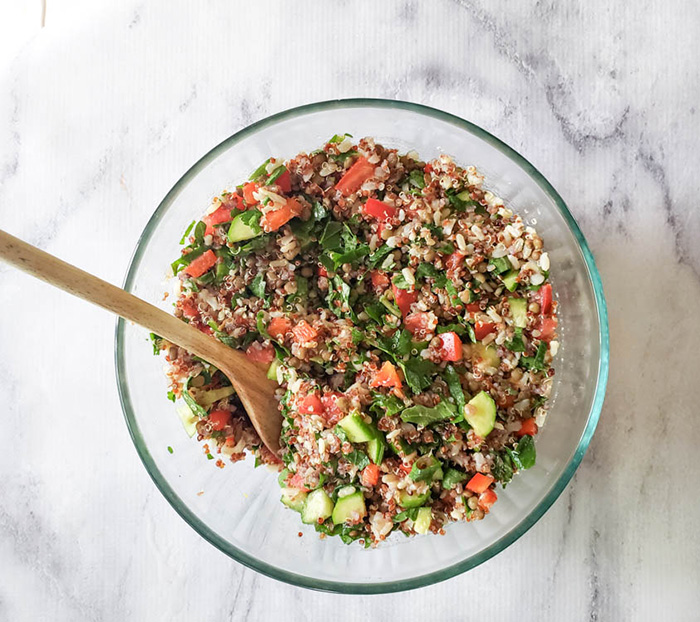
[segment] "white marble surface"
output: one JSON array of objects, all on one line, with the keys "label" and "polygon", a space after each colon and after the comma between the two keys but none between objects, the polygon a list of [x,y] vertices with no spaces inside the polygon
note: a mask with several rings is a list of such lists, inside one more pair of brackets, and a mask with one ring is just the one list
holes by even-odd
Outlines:
[{"label": "white marble surface", "polygon": [[67,0],[48,0],[47,21],[17,54],[3,59],[0,81],[0,227],[119,284],[138,235],[159,200],[186,168],[210,147],[248,123],[293,105],[336,97],[372,96],[413,100],[451,111],[489,129],[533,161],[567,200],[589,240],[603,277],[611,316],[612,364],[608,394],[598,431],[575,479],[543,519],[510,549],[464,576],[408,594],[364,598],[316,593],[287,586],[243,568],[203,541],[177,516],[151,483],[128,437],[117,399],[112,358],[114,320],[104,313],[0,265],[0,388],[4,424],[0,439],[0,620],[200,620],[409,619],[581,620],[700,620],[700,508],[696,487],[700,474],[700,414],[695,393],[700,375],[700,215],[699,6],[694,0],[663,2],[457,0],[241,2],[142,0],[80,4],[70,13]]}]

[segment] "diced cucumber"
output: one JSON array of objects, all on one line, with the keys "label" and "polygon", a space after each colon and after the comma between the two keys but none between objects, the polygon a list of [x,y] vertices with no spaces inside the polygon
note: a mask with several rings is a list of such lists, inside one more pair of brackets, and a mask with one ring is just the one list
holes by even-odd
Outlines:
[{"label": "diced cucumber", "polygon": [[423,506],[430,498],[430,490],[429,490],[422,494],[416,494],[412,495],[401,489],[398,493],[398,504],[402,507],[408,509]]},{"label": "diced cucumber", "polygon": [[278,482],[280,486],[280,487],[285,488],[287,487],[286,481],[289,475],[289,470],[286,468],[279,473],[278,478]]},{"label": "diced cucumber", "polygon": [[420,507],[418,511],[416,519],[414,522],[414,530],[419,534],[424,534],[428,533],[432,519],[432,511],[430,507]]},{"label": "diced cucumber", "polygon": [[519,274],[519,270],[512,270],[501,277],[504,284],[507,289],[512,292],[517,288],[518,284],[517,278]]},{"label": "diced cucumber", "polygon": [[422,456],[415,461],[408,476],[414,481],[424,481],[429,482],[433,480],[438,470],[441,470],[441,464],[434,456]]},{"label": "diced cucumber", "polygon": [[444,489],[452,489],[457,484],[466,480],[467,476],[466,474],[459,470],[454,468],[448,468],[444,475],[442,485]]},{"label": "diced cucumber", "polygon": [[176,410],[182,422],[184,428],[189,437],[194,436],[196,429],[196,425],[200,418],[193,414],[189,407],[185,405],[181,405]]},{"label": "diced cucumber", "polygon": [[346,434],[349,441],[353,443],[358,443],[370,441],[375,437],[375,431],[374,427],[364,421],[361,415],[357,412],[353,412],[339,421],[337,425],[341,427]]},{"label": "diced cucumber", "polygon": [[267,378],[274,381],[277,381],[277,369],[279,368],[280,364],[278,359],[274,359],[271,364],[267,372]]},{"label": "diced cucumber", "polygon": [[494,346],[485,346],[481,343],[471,344],[471,351],[474,356],[474,358],[481,359],[484,364],[490,367],[498,368],[500,364],[500,358]]},{"label": "diced cucumber", "polygon": [[402,438],[394,439],[388,442],[390,448],[396,455],[403,456],[410,454],[413,450],[410,444]]},{"label": "diced cucumber", "polygon": [[374,438],[370,439],[367,444],[367,453],[372,462],[378,465],[382,462],[385,450],[385,439],[383,433],[377,430]]},{"label": "diced cucumber", "polygon": [[237,215],[232,221],[228,231],[228,240],[232,243],[248,240],[256,237],[262,234],[262,228],[254,221],[253,212],[257,212],[259,222],[260,212],[256,210],[248,210]]},{"label": "diced cucumber", "polygon": [[473,202],[470,192],[471,191],[465,190],[456,195],[457,198],[464,202]]},{"label": "diced cucumber", "polygon": [[332,516],[334,509],[334,503],[323,489],[319,488],[309,493],[301,513],[302,522],[306,524],[317,524]]},{"label": "diced cucumber", "polygon": [[484,438],[493,430],[496,418],[496,406],[494,400],[488,393],[482,391],[468,402],[468,406],[465,410],[465,418],[479,437]]},{"label": "diced cucumber", "polygon": [[527,301],[523,298],[509,298],[509,304],[512,318],[516,327],[522,328],[526,328],[527,324]]},{"label": "diced cucumber", "polygon": [[307,493],[303,491],[293,488],[283,488],[282,490],[281,501],[284,505],[297,512],[302,512],[307,501]]},{"label": "diced cucumber", "polygon": [[366,509],[364,497],[362,492],[358,491],[338,499],[332,511],[332,522],[337,525],[350,521],[356,522],[358,518],[363,518],[366,514]]},{"label": "diced cucumber", "polygon": [[235,392],[233,386],[225,386],[214,389],[203,390],[193,387],[189,389],[190,393],[197,403],[205,409],[218,401],[234,394]]}]

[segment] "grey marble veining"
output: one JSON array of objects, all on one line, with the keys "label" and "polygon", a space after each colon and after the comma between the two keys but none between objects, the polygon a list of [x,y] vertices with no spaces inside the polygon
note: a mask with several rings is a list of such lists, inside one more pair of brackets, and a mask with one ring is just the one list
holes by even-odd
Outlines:
[{"label": "grey marble veining", "polygon": [[690,0],[636,2],[415,0],[379,2],[177,2],[128,0],[88,9],[77,19],[52,28],[50,0],[46,26],[0,75],[0,226],[113,282],[121,282],[136,239],[159,200],[194,160],[231,133],[269,114],[309,101],[356,96],[399,98],[435,106],[474,121],[517,149],[542,171],[567,201],[588,239],[602,274],[610,312],[612,360],[608,394],[600,425],[579,471],[555,505],[525,536],[494,559],[463,576],[408,594],[365,598],[315,593],[283,585],[237,565],[199,538],[156,491],[136,455],[122,419],[115,388],[112,358],[113,318],[0,265],[0,387],[5,425],[0,438],[0,620],[285,619],[395,619],[614,620],[700,620],[700,508],[694,486],[700,475],[698,408],[694,390],[700,377],[700,244],[699,106],[700,5]]}]

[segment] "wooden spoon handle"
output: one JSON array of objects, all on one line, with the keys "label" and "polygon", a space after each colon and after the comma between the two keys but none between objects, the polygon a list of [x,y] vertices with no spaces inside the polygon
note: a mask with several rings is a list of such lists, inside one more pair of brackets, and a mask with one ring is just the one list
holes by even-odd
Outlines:
[{"label": "wooden spoon handle", "polygon": [[140,325],[208,361],[219,361],[228,359],[240,367],[242,373],[253,365],[244,354],[226,346],[166,312],[109,283],[55,257],[1,230],[0,231],[0,259],[58,288],[110,311],[125,319]]}]

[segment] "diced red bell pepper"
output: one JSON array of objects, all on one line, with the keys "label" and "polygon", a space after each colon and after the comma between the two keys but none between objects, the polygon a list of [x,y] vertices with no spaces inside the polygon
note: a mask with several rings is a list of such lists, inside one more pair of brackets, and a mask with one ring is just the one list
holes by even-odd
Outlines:
[{"label": "diced red bell pepper", "polygon": [[292,321],[285,317],[273,317],[270,322],[267,329],[269,334],[274,338],[278,340],[283,340],[287,333],[291,331]]},{"label": "diced red bell pepper", "polygon": [[417,301],[417,292],[414,290],[407,290],[398,288],[392,282],[392,290],[394,295],[394,299],[403,316],[406,316],[410,311],[411,306]]},{"label": "diced red bell pepper", "polygon": [[480,307],[479,303],[470,303],[466,305],[466,307],[467,311],[471,313],[478,312],[480,311]]},{"label": "diced red bell pepper", "polygon": [[274,348],[271,344],[263,345],[259,342],[255,341],[246,349],[246,354],[253,362],[267,363],[271,363],[275,356],[275,352]]},{"label": "diced red bell pepper", "polygon": [[405,316],[404,323],[405,328],[415,336],[421,337],[425,337],[427,332],[432,331],[432,322],[429,314],[424,312],[415,312]]},{"label": "diced red bell pepper", "polygon": [[462,343],[460,337],[454,332],[447,332],[439,335],[441,342],[440,351],[440,355],[443,361],[447,361],[454,362],[462,359]]},{"label": "diced red bell pepper", "polygon": [[229,209],[236,209],[240,211],[245,211],[246,207],[243,197],[235,193],[231,193],[222,199],[222,205]]},{"label": "diced red bell pepper", "polygon": [[292,328],[293,335],[296,342],[302,344],[308,343],[316,340],[318,336],[318,331],[307,322],[305,320],[301,320],[297,325]]},{"label": "diced red bell pepper", "polygon": [[457,251],[446,257],[445,264],[448,270],[449,271],[453,271],[460,267],[464,263],[465,259],[465,255],[458,251]]},{"label": "diced red bell pepper", "polygon": [[371,282],[373,289],[377,292],[382,292],[388,288],[390,284],[390,280],[387,274],[381,271],[377,270],[372,270],[370,274]]},{"label": "diced red bell pepper", "polygon": [[533,436],[538,433],[538,427],[536,423],[534,418],[531,417],[522,421],[520,429],[516,433],[517,436],[520,437],[527,435]]},{"label": "diced red bell pepper", "polygon": [[299,405],[299,412],[304,415],[322,415],[324,412],[324,406],[318,393],[311,393],[304,397]]},{"label": "diced red bell pepper", "polygon": [[257,191],[259,187],[258,183],[253,182],[249,182],[243,186],[243,196],[247,205],[250,206],[254,205],[258,202],[252,194]]},{"label": "diced red bell pepper", "polygon": [[492,505],[497,501],[497,496],[496,492],[491,489],[488,489],[479,496],[478,502],[478,506],[482,511],[487,512]]},{"label": "diced red bell pepper", "polygon": [[224,410],[214,410],[209,415],[209,420],[212,425],[212,428],[216,431],[220,431],[227,425],[231,418],[231,412]]},{"label": "diced red bell pepper", "polygon": [[266,213],[261,220],[261,224],[266,232],[276,231],[294,217],[299,215],[303,209],[300,203],[294,198],[289,198],[284,205],[272,211]]},{"label": "diced red bell pepper", "polygon": [[361,481],[364,486],[368,487],[372,487],[377,485],[379,481],[380,473],[380,467],[374,463],[370,463],[365,467],[361,473]]},{"label": "diced red bell pepper", "polygon": [[554,338],[556,330],[558,323],[558,319],[555,317],[542,317],[537,327],[540,333],[540,338],[545,341],[549,342]]},{"label": "diced red bell pepper", "polygon": [[205,235],[212,235],[214,232],[214,225],[226,223],[232,221],[231,208],[222,204],[217,210],[203,217],[202,221],[206,224]]},{"label": "diced red bell pepper", "polygon": [[187,298],[182,301],[180,305],[182,309],[183,313],[187,318],[192,319],[199,317],[200,314],[196,304],[191,298]]},{"label": "diced red bell pepper", "polygon": [[552,289],[551,284],[547,283],[541,287],[538,293],[540,301],[540,313],[545,316],[550,314],[552,307]]},{"label": "diced red bell pepper", "polygon": [[279,187],[282,192],[286,194],[291,192],[291,175],[289,171],[285,170],[277,179],[274,183]]},{"label": "diced red bell pepper", "polygon": [[489,334],[493,332],[496,328],[495,324],[490,322],[484,322],[476,321],[474,328],[475,337],[479,342],[483,339]]},{"label": "diced red bell pepper", "polygon": [[358,190],[366,180],[372,177],[375,169],[375,165],[368,162],[367,158],[361,157],[351,166],[335,186],[336,189],[340,191],[343,196],[347,196]]},{"label": "diced red bell pepper", "polygon": [[467,484],[466,488],[471,491],[478,494],[482,493],[488,489],[491,484],[495,481],[493,477],[489,475],[485,475],[481,473],[476,473],[470,480]]},{"label": "diced red bell pepper", "polygon": [[338,398],[342,397],[342,393],[335,391],[333,391],[322,395],[321,399],[324,409],[324,417],[329,425],[334,425],[344,417],[345,413],[337,404]]},{"label": "diced red bell pepper", "polygon": [[364,212],[368,215],[381,221],[385,221],[393,217],[397,211],[395,207],[373,198],[369,198],[364,205]]},{"label": "diced red bell pepper", "polygon": [[319,265],[318,270],[318,275],[322,277],[326,277],[327,278],[329,276],[327,271],[325,267],[323,265]]},{"label": "diced red bell pepper", "polygon": [[382,366],[371,383],[371,388],[384,387],[391,387],[400,389],[402,385],[400,377],[396,368],[393,364],[388,361],[385,361]]},{"label": "diced red bell pepper", "polygon": [[212,250],[207,250],[206,252],[193,260],[190,264],[185,267],[184,272],[193,278],[197,278],[203,275],[215,265],[217,261],[217,257]]}]

